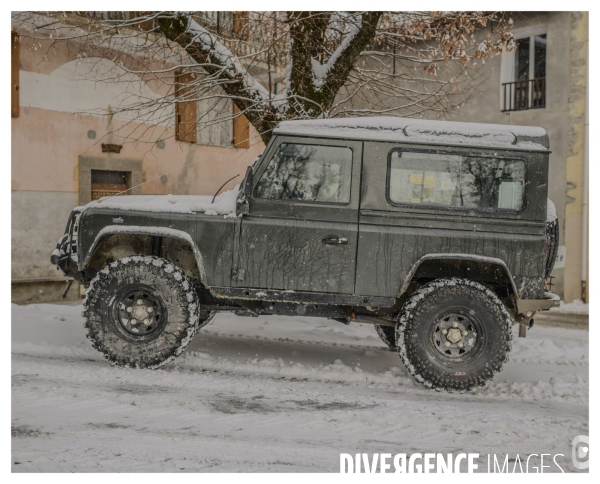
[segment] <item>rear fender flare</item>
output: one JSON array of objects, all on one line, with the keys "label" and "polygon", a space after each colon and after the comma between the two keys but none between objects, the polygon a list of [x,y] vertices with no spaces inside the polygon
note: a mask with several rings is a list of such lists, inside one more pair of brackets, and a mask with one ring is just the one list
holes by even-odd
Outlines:
[{"label": "rear fender flare", "polygon": [[484,256],[479,256],[471,254],[464,254],[456,253],[454,254],[429,254],[422,257],[416,261],[409,271],[398,293],[398,298],[402,296],[408,289],[410,283],[421,265],[425,262],[434,260],[447,261],[461,261],[480,262],[490,264],[492,264],[501,269],[510,283],[510,291],[516,302],[519,298],[519,294],[516,287],[512,276],[506,264],[503,260],[497,258]]}]

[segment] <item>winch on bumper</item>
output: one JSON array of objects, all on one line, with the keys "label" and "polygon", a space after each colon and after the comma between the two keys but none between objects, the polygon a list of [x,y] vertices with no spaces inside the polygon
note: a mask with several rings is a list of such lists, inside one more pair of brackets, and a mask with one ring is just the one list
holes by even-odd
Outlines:
[{"label": "winch on bumper", "polygon": [[60,269],[65,276],[71,277],[79,282],[83,282],[82,275],[78,268],[78,255],[77,250],[78,228],[80,211],[74,210],[69,216],[64,235],[58,240],[57,245],[51,255],[50,261]]}]

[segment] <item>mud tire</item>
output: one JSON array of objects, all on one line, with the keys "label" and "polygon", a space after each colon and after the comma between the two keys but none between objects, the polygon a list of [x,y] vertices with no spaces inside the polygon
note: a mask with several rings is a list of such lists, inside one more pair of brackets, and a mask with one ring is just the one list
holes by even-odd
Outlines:
[{"label": "mud tire", "polygon": [[[453,278],[433,281],[423,286],[410,297],[402,308],[396,327],[396,340],[400,358],[415,381],[427,387],[440,391],[463,392],[478,386],[483,386],[499,372],[508,360],[508,355],[512,347],[512,327],[514,323],[503,304],[493,292],[481,284],[465,279]],[[436,350],[436,325],[439,332],[439,320],[452,311],[466,315],[476,326],[478,335],[472,349],[463,356],[448,357],[440,354],[446,349]]]},{"label": "mud tire", "polygon": [[[110,364],[121,367],[156,369],[171,361],[184,351],[193,338],[197,330],[208,323],[212,318],[212,313],[201,313],[197,295],[190,281],[179,268],[167,260],[153,256],[130,256],[118,260],[108,265],[95,276],[86,292],[83,315],[86,321],[87,337]],[[135,286],[147,287],[161,304],[163,309],[160,324],[154,332],[146,336],[137,338],[133,335],[127,335],[119,325],[116,314],[119,296],[124,289]]]},{"label": "mud tire", "polygon": [[396,340],[396,332],[394,327],[389,326],[375,325],[375,330],[376,328],[377,333],[383,342],[388,346],[391,351],[397,351]]}]

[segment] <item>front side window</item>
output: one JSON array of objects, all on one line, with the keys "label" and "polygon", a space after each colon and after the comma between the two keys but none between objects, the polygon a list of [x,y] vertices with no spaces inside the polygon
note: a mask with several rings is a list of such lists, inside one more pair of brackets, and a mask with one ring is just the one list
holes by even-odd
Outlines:
[{"label": "front side window", "polygon": [[348,203],[350,199],[350,188],[352,161],[352,150],[347,147],[324,146],[292,143],[284,143],[279,146],[257,184],[254,194],[255,198],[286,200],[294,200],[315,202]]},{"label": "front side window", "polygon": [[525,184],[525,161],[519,160],[472,156],[457,154],[431,153],[404,151],[392,151],[390,155],[389,178],[389,198],[392,203],[403,204],[490,210],[506,210],[519,211],[524,207]]}]

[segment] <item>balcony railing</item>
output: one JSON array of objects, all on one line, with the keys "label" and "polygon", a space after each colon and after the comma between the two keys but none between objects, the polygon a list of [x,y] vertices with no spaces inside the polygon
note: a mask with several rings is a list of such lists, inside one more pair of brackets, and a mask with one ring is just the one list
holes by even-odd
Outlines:
[{"label": "balcony railing", "polygon": [[546,92],[546,87],[545,78],[535,78],[535,79],[511,82],[502,84],[503,94],[503,112],[524,110],[541,108],[545,108]]}]

